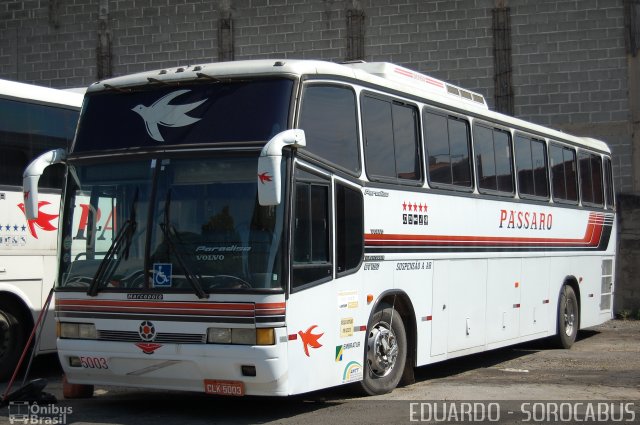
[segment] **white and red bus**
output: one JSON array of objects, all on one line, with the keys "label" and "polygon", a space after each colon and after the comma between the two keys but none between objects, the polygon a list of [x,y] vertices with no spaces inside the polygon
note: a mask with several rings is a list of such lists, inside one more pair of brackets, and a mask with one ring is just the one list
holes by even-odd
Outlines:
[{"label": "white and red bus", "polygon": [[[57,270],[57,235],[60,195],[64,178],[64,167],[60,165],[47,170],[41,181],[42,195],[40,202],[38,220],[26,220],[21,186],[23,170],[36,156],[55,148],[68,148],[73,138],[83,98],[82,94],[9,81],[0,79],[0,349],[0,380],[11,375],[35,321],[54,283]],[[55,335],[52,314],[47,323],[39,345],[39,352],[50,352],[55,350]]]},{"label": "white and red bus", "polygon": [[413,367],[543,337],[554,337],[560,346],[570,348],[579,330],[610,319],[616,233],[610,150],[604,142],[570,135],[488,110],[483,96],[389,63],[336,64],[316,61],[262,60],[192,66],[119,77],[89,87],[72,149],[45,154],[24,172],[29,214],[35,211],[39,170],[48,164],[65,163],[68,170],[61,224],[61,255],[56,297],[59,356],[69,383],[172,389],[231,395],[290,395],[358,381],[369,395],[383,393],[412,378]]}]

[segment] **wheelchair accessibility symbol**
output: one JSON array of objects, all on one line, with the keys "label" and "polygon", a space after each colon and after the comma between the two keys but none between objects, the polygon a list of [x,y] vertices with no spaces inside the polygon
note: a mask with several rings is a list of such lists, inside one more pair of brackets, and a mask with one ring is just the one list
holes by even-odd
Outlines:
[{"label": "wheelchair accessibility symbol", "polygon": [[153,263],[153,287],[162,288],[171,287],[172,271],[172,263]]}]

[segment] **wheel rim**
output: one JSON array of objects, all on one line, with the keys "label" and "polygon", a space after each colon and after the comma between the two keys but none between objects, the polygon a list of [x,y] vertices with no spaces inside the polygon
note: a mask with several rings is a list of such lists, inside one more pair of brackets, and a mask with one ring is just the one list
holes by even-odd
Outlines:
[{"label": "wheel rim", "polygon": [[563,316],[564,314],[564,328],[566,336],[572,336],[574,332],[575,324],[575,310],[576,312],[575,306],[573,300],[567,297],[564,307]]},{"label": "wheel rim", "polygon": [[393,369],[396,363],[399,351],[396,336],[389,324],[382,322],[378,322],[372,329],[369,334],[368,341],[368,346],[367,359],[372,375],[379,377],[387,376]]}]

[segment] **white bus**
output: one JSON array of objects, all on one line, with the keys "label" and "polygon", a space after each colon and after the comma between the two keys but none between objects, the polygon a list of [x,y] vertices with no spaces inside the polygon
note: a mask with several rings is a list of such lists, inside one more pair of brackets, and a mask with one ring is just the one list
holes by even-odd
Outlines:
[{"label": "white bus", "polygon": [[65,163],[68,169],[61,223],[61,258],[56,297],[59,354],[68,382],[182,390],[231,395],[290,395],[358,381],[368,394],[381,394],[411,380],[414,367],[538,338],[554,337],[561,347],[571,347],[578,330],[610,319],[616,232],[610,153],[604,142],[573,136],[490,111],[482,96],[390,63],[336,64],[316,61],[264,60],[201,65],[119,77],[89,87],[72,149],[45,154],[24,172],[29,213],[35,210],[39,170],[47,164]]},{"label": "white bus", "polygon": [[[22,192],[22,174],[25,167],[37,156],[54,148],[67,148],[73,139],[83,96],[79,94],[4,80],[0,80],[0,302],[0,380],[11,376],[28,336],[54,282],[57,271],[56,249],[60,194],[64,178],[64,169],[61,165],[47,170],[42,179],[42,195],[39,207],[40,214],[38,220],[26,220]],[[42,335],[40,352],[55,351],[55,341],[54,322],[52,316],[47,322],[47,330]]]}]

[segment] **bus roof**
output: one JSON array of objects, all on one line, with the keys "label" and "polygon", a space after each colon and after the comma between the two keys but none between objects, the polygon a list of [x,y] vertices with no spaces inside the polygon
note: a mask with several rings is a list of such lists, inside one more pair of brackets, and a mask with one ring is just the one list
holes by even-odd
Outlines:
[{"label": "bus roof", "polygon": [[61,106],[67,106],[74,109],[78,109],[82,106],[83,94],[77,91],[71,91],[55,89],[34,85],[0,79],[0,98],[15,100],[21,100],[26,102]]},{"label": "bus roof", "polygon": [[194,65],[151,71],[114,78],[98,82],[89,87],[87,91],[91,92],[151,84],[198,80],[215,80],[225,78],[286,75],[299,77],[309,75],[355,79],[412,96],[417,96],[433,103],[437,106],[448,107],[458,111],[465,111],[474,116],[490,121],[547,136],[551,138],[609,153],[610,150],[605,142],[591,138],[574,136],[566,133],[493,111],[489,110],[485,100],[482,95],[394,64],[382,62],[356,62],[341,64],[312,60],[264,59],[258,60],[236,61]]}]

